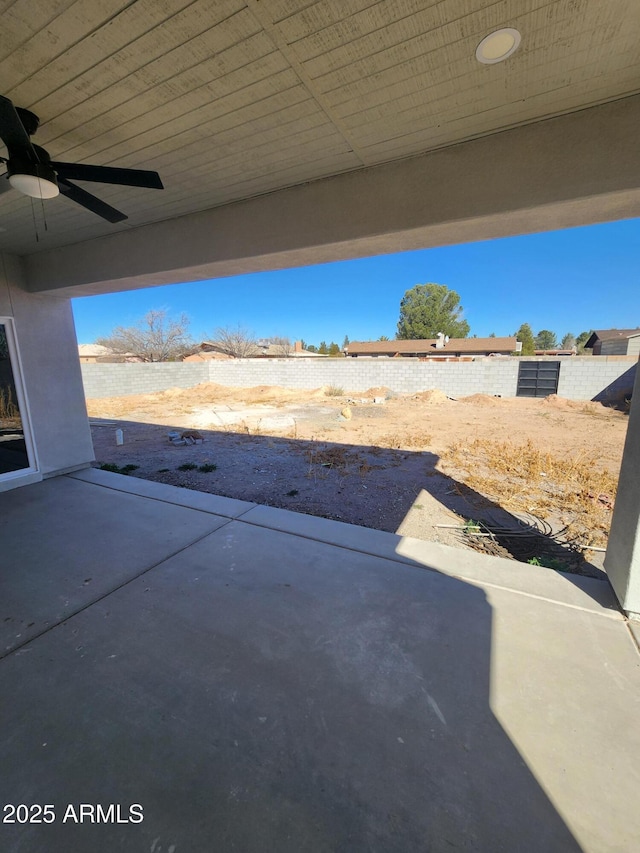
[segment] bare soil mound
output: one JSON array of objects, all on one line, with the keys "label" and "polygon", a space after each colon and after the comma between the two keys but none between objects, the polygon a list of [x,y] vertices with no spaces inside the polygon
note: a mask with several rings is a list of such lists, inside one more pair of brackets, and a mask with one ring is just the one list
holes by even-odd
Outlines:
[{"label": "bare soil mound", "polygon": [[497,397],[480,393],[475,394],[459,398],[460,402],[469,403],[482,406],[500,406],[502,403],[502,398]]},{"label": "bare soil mound", "polygon": [[555,394],[545,397],[542,401],[543,407],[561,411],[566,411],[581,412],[585,414],[600,415],[605,415],[614,413],[612,409],[598,402],[592,401],[577,401],[564,398]]},{"label": "bare soil mound", "polygon": [[392,395],[391,389],[385,386],[376,386],[368,389],[362,392],[361,396],[366,397],[386,397]]},{"label": "bare soil mound", "polygon": [[414,399],[431,404],[437,404],[446,402],[449,399],[447,395],[439,389],[430,389],[414,395]]},{"label": "bare soil mound", "polygon": [[306,400],[324,396],[324,389],[305,390],[287,389],[280,386],[263,385],[248,387],[225,386],[214,383],[203,383],[189,388],[171,388],[164,391],[148,395],[148,400],[164,400],[187,401],[191,404],[197,403],[238,402],[248,403],[283,402]]}]

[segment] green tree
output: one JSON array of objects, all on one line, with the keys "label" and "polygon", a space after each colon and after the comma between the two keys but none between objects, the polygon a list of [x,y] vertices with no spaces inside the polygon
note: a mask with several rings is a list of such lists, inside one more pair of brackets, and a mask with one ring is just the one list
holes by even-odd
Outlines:
[{"label": "green tree", "polygon": [[335,342],[332,341],[328,349],[328,355],[334,357],[341,355],[341,351],[339,345]]},{"label": "green tree", "polygon": [[390,340],[388,336],[384,335],[381,335],[378,339],[378,341],[388,341]]},{"label": "green tree", "polygon": [[557,341],[555,333],[546,329],[542,329],[537,335],[535,339],[536,349],[541,350],[555,349],[557,346]]},{"label": "green tree", "polygon": [[494,332],[490,333],[489,338],[496,338],[496,334],[497,333]]},{"label": "green tree", "polygon": [[518,341],[522,343],[521,355],[535,355],[535,342],[533,332],[531,326],[527,323],[523,323],[515,333],[515,336]]},{"label": "green tree", "polygon": [[561,344],[562,349],[571,350],[576,344],[576,338],[572,333],[568,332],[562,339]]},{"label": "green tree", "polygon": [[310,352],[317,352],[318,350],[317,346],[312,344],[310,344],[303,347],[303,348]]},{"label": "green tree", "polygon": [[407,291],[401,301],[397,335],[397,339],[431,339],[442,333],[452,338],[464,338],[468,336],[470,328],[466,320],[461,319],[463,311],[459,294],[444,285],[433,283],[419,284]]},{"label": "green tree", "polygon": [[585,345],[593,333],[593,330],[581,332],[576,338],[576,343],[577,351],[579,355],[583,355],[585,351]]},{"label": "green tree", "polygon": [[320,354],[327,355],[328,353],[328,348],[326,343],[323,339],[320,344],[318,348],[318,353]]},{"label": "green tree", "polygon": [[350,342],[349,337],[346,335],[345,335],[342,346],[342,350],[346,349],[348,346]]}]

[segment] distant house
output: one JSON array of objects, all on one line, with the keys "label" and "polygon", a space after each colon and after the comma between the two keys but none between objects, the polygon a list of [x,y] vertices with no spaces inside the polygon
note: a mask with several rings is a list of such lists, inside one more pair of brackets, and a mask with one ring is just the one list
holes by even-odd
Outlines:
[{"label": "distant house", "polygon": [[513,337],[470,338],[450,339],[440,334],[436,339],[351,342],[344,350],[346,357],[416,357],[420,358],[435,357],[497,356],[508,356],[521,349],[521,343]]},{"label": "distant house", "polygon": [[297,358],[325,358],[328,356],[326,354],[310,351],[302,347],[302,341],[294,341],[294,348],[290,355]]},{"label": "distant house", "polygon": [[591,349],[594,356],[599,355],[631,355],[640,356],[640,326],[639,328],[622,330],[615,329],[594,331],[585,344],[585,349]]},{"label": "distant house", "polygon": [[131,353],[121,354],[101,345],[95,344],[79,344],[78,349],[79,359],[81,363],[112,363],[141,362],[143,359]]},{"label": "distant house", "polygon": [[[291,345],[284,343],[274,343],[267,340],[260,340],[253,343],[245,358],[277,358],[326,357],[320,354],[303,349],[300,341],[296,341]],[[222,345],[214,341],[203,341],[198,345],[197,352],[184,358],[183,361],[192,362],[229,359],[234,357],[226,353]]]},{"label": "distant house", "polygon": [[125,356],[114,352],[107,347],[100,346],[100,344],[78,344],[78,354],[81,364],[112,364],[115,362],[132,361]]},{"label": "distant house", "polygon": [[534,354],[537,356],[550,356],[559,357],[574,356],[578,353],[576,347],[569,349],[554,348],[550,349],[536,350]]},{"label": "distant house", "polygon": [[95,344],[79,344],[78,347],[79,358],[81,363],[95,363],[112,355],[112,352],[106,347]]},{"label": "distant house", "polygon": [[281,358],[326,357],[318,353],[311,352],[302,348],[301,342],[297,341],[292,344],[282,343],[274,343],[268,340],[258,340],[255,345],[253,351],[246,357],[253,358]]},{"label": "distant house", "polygon": [[[201,362],[215,360],[227,360],[233,358],[230,355],[214,349],[201,349],[197,352],[184,357],[183,356],[182,362]],[[204,346],[204,344],[200,344],[200,348]]]}]

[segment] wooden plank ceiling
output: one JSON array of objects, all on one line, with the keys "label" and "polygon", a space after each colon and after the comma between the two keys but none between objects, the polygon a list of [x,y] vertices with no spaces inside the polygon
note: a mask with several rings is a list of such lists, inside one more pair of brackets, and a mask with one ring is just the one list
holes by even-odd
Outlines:
[{"label": "wooden plank ceiling", "polygon": [[[128,214],[128,221],[113,226],[62,197],[34,203],[14,190],[0,194],[0,249],[26,254],[201,210],[319,178],[412,155],[640,92],[640,2],[634,0],[286,0],[21,0],[0,0],[0,93],[39,115],[42,123],[34,141],[48,150],[53,159],[158,170],[166,186],[164,192],[86,183],[82,186]],[[475,47],[486,34],[502,26],[516,27],[522,34],[521,48],[505,63],[484,66],[475,59]]]}]

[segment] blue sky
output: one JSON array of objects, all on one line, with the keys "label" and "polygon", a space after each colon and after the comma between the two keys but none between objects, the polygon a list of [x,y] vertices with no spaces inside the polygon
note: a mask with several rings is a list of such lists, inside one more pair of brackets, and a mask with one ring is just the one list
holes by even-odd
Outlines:
[{"label": "blue sky", "polygon": [[278,335],[317,344],[322,340],[342,343],[345,334],[353,341],[377,339],[380,335],[395,336],[400,302],[406,290],[417,284],[436,282],[457,291],[473,336],[510,335],[524,322],[529,322],[535,333],[544,327],[557,333],[559,340],[568,331],[576,334],[592,328],[632,328],[640,325],[640,218],[615,223],[347,261],[229,278],[74,299],[73,306],[79,343],[89,343],[109,333],[115,325],[134,325],[149,309],[162,308],[175,315],[185,312],[191,320],[191,332],[196,339],[207,338],[216,327],[243,325],[259,337]]}]

